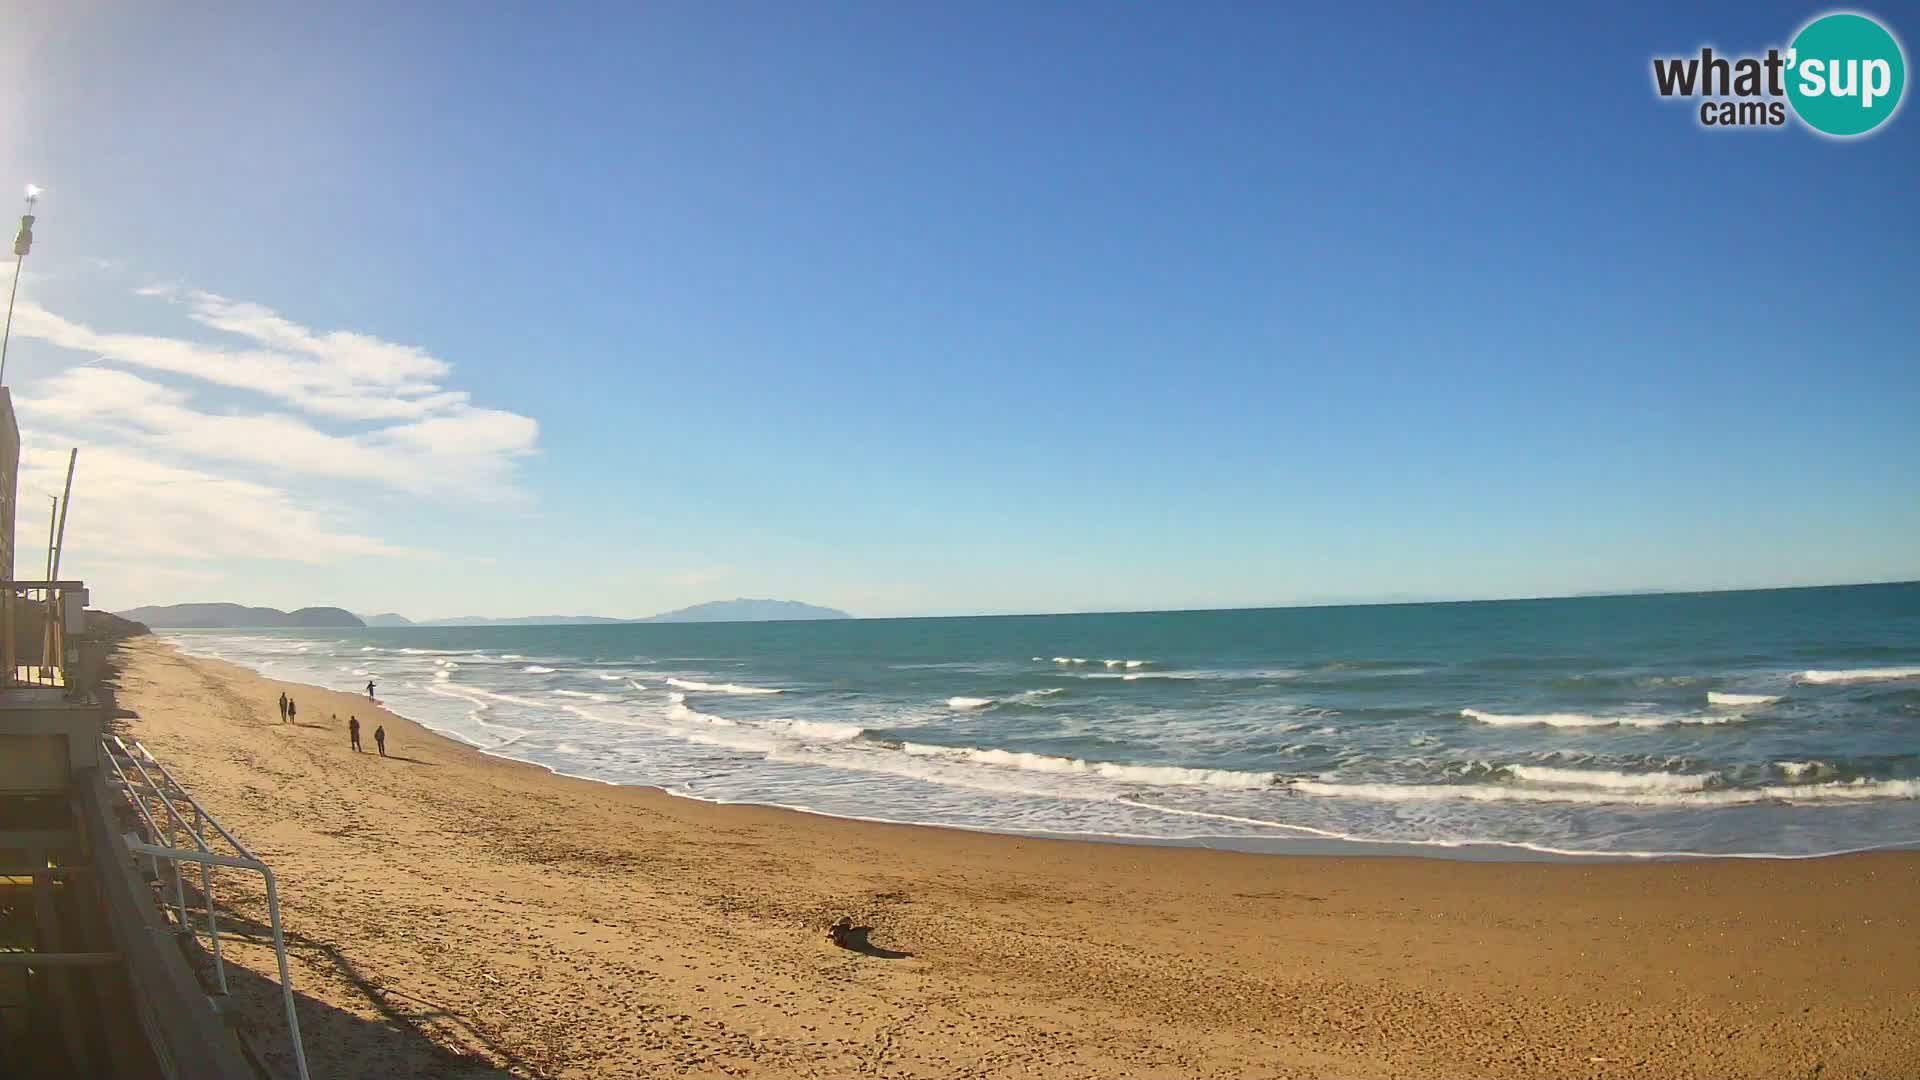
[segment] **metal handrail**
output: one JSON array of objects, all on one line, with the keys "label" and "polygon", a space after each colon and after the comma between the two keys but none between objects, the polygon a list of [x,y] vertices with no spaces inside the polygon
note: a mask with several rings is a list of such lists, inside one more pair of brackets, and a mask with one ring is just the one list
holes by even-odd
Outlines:
[{"label": "metal handrail", "polygon": [[[127,840],[128,851],[153,859],[157,873],[158,860],[165,859],[173,863],[177,916],[184,932],[197,934],[187,913],[178,864],[186,861],[201,865],[203,895],[220,993],[228,993],[212,888],[211,867],[221,866],[261,873],[264,880],[271,934],[279,973],[285,1015],[300,1080],[310,1080],[292,989],[287,951],[280,916],[276,877],[269,866],[262,862],[195,799],[138,740],[132,740],[132,750],[120,736],[106,736],[101,746],[127,797],[143,819],[154,844]],[[168,817],[167,845],[158,844],[162,833],[145,803],[144,793],[158,798]],[[206,845],[202,823],[209,825],[240,854],[235,857],[214,852]],[[175,821],[192,839],[196,849],[171,846]],[[174,802],[177,797],[193,808],[195,820],[191,826]],[[142,778],[138,787],[121,766],[122,759],[133,765]],[[154,782],[142,759],[158,768],[166,786]]]}]

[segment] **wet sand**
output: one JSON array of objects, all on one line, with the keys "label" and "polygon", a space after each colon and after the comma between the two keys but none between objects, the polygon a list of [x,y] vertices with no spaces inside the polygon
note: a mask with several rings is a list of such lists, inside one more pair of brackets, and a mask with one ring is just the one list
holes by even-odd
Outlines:
[{"label": "wet sand", "polygon": [[[697,803],[649,789],[610,787],[487,756],[370,706],[365,696],[279,683],[142,638],[119,648],[119,707],[139,714],[124,723],[277,871],[315,1077],[1301,1077],[1920,1077],[1920,853],[1881,853],[1801,861],[1733,860],[1648,864],[1496,863],[1367,856],[1284,856],[1014,837],[836,820],[782,810]],[[236,997],[259,1045],[286,1066],[270,951],[242,942],[229,948]],[[218,887],[234,925],[265,918],[258,888],[232,873]],[[828,941],[825,928],[844,915],[857,927],[849,950]],[[299,725],[280,725],[274,701],[284,689],[299,702]],[[347,716],[359,716],[368,754],[348,750]],[[392,759],[371,753],[377,724],[385,724]]]}]

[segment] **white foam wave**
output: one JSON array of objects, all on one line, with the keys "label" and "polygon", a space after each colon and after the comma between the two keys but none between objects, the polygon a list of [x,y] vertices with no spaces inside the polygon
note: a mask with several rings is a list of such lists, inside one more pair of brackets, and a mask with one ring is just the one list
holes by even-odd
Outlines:
[{"label": "white foam wave", "polygon": [[1631,773],[1609,770],[1572,769],[1519,765],[1508,765],[1503,768],[1512,778],[1529,783],[1626,791],[1680,792],[1704,790],[1718,774],[1712,773]]},{"label": "white foam wave", "polygon": [[616,673],[610,673],[603,672],[595,674],[600,681],[617,682],[625,680],[626,676]]},{"label": "white foam wave", "polygon": [[1078,658],[1057,656],[1052,658],[1052,662],[1056,664],[1069,665],[1082,665],[1088,663],[1087,658]]},{"label": "white foam wave", "polygon": [[1707,695],[1708,704],[1712,706],[1734,707],[1745,706],[1760,706],[1774,703],[1782,700],[1780,696],[1709,691]]},{"label": "white foam wave", "polygon": [[962,711],[976,710],[991,706],[995,703],[994,699],[973,697],[955,696],[948,699],[946,704],[951,709]]},{"label": "white foam wave", "polygon": [[1713,725],[1737,722],[1745,718],[1737,714],[1715,716],[1669,715],[1660,716],[1596,715],[1580,713],[1503,714],[1468,708],[1459,711],[1463,718],[1493,726],[1546,726],[1575,728],[1586,727],[1627,727],[1648,728],[1684,724]]},{"label": "white foam wave", "polygon": [[559,696],[588,700],[605,703],[613,699],[603,694],[563,689],[557,689],[552,692]]},{"label": "white foam wave", "polygon": [[788,719],[774,719],[765,722],[768,727],[802,738],[831,742],[846,742],[864,735],[864,729],[856,724]]},{"label": "white foam wave", "polygon": [[521,654],[503,653],[500,657],[501,660],[512,661],[522,660],[526,658]]},{"label": "white foam wave", "polygon": [[1552,789],[1480,784],[1432,784],[1346,783],[1300,780],[1287,786],[1304,794],[1398,802],[1448,800],[1541,802],[1667,806],[1725,806],[1772,802],[1809,803],[1879,799],[1920,799],[1920,780],[1872,780],[1864,778],[1845,782],[1699,790],[1644,791],[1577,788]]},{"label": "white foam wave", "polygon": [[1794,681],[1807,684],[1830,684],[1908,679],[1920,679],[1920,667],[1882,667],[1832,670],[1809,670],[1800,672],[1793,676]]},{"label": "white foam wave", "polygon": [[1106,659],[1101,662],[1108,668],[1119,668],[1134,669],[1146,666],[1149,661],[1134,659]]},{"label": "white foam wave", "polygon": [[669,678],[664,680],[670,685],[686,690],[701,692],[710,692],[740,695],[767,695],[783,693],[782,689],[772,688],[750,687],[732,683],[716,684],[677,678]]},{"label": "white foam wave", "polygon": [[639,691],[644,691],[648,689],[645,685],[635,680],[628,679],[627,682],[632,689]]},{"label": "white foam wave", "polygon": [[1055,695],[1063,692],[1063,688],[1054,688],[1037,689],[1024,692],[1017,696],[1024,700],[1034,700]]},{"label": "white foam wave", "polygon": [[1270,787],[1277,781],[1274,773],[1164,766],[1132,765],[988,748],[941,746],[906,742],[899,748],[910,756],[941,759],[1029,772],[1095,777],[1128,783],[1161,786],[1200,786],[1246,790]]},{"label": "white foam wave", "polygon": [[529,665],[523,668],[523,672],[530,674],[554,674],[556,669],[539,665]]}]

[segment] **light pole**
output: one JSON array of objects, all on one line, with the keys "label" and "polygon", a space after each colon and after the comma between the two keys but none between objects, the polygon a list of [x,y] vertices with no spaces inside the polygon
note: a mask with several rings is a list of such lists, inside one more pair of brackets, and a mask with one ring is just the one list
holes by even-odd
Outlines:
[{"label": "light pole", "polygon": [[10,293],[4,333],[0,333],[0,386],[4,386],[4,373],[7,349],[10,344],[11,322],[24,258],[30,251],[33,239],[32,227],[36,219],[32,212],[42,189],[29,183],[26,188],[26,213],[22,215],[20,229],[15,240],[16,269]]}]

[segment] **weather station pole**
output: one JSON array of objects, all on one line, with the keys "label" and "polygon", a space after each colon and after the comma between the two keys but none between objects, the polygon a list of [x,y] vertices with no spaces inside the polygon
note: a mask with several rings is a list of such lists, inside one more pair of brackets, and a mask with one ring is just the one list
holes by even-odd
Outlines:
[{"label": "weather station pole", "polygon": [[4,386],[7,349],[10,344],[10,333],[15,301],[25,256],[29,253],[33,241],[32,227],[36,219],[32,211],[43,189],[29,183],[26,188],[26,213],[22,215],[20,228],[15,241],[16,269],[11,288],[4,332],[0,334],[0,386]]}]

